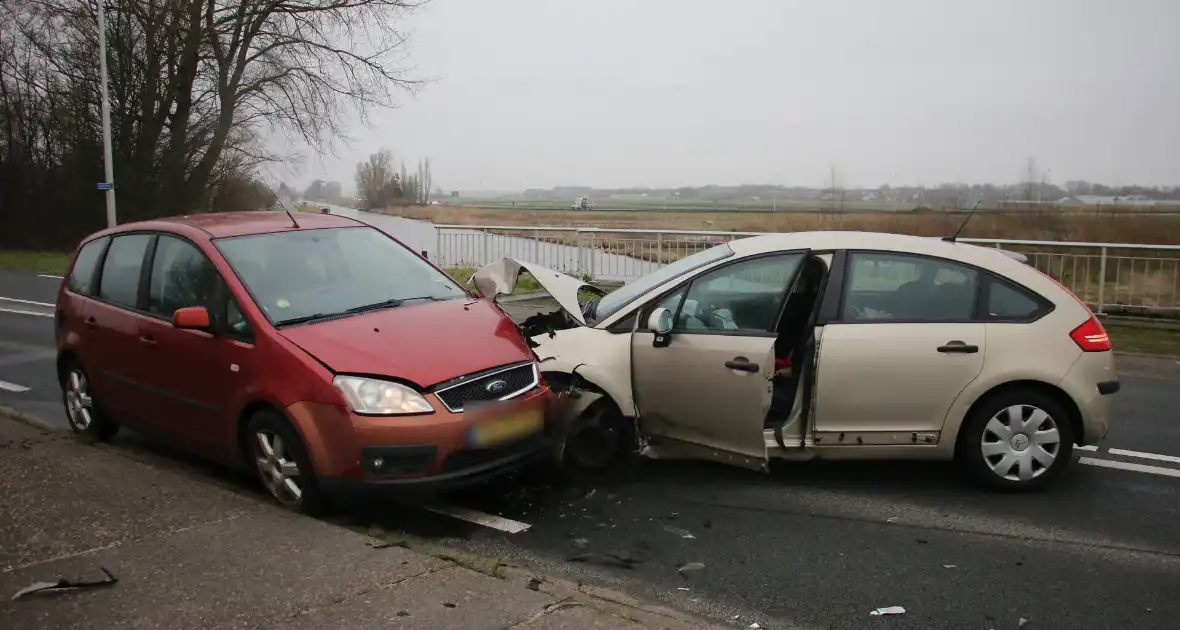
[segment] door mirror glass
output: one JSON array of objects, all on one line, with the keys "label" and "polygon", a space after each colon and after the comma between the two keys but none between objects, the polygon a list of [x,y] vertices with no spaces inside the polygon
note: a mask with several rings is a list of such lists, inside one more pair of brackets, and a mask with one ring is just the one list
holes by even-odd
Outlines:
[{"label": "door mirror glass", "polygon": [[174,313],[172,319],[173,326],[180,329],[206,330],[210,328],[210,316],[208,310],[202,306],[195,306],[177,309]]},{"label": "door mirror glass", "polygon": [[673,327],[673,317],[672,313],[669,309],[660,307],[652,311],[648,318],[647,326],[650,331],[659,335],[663,335],[669,333]]}]

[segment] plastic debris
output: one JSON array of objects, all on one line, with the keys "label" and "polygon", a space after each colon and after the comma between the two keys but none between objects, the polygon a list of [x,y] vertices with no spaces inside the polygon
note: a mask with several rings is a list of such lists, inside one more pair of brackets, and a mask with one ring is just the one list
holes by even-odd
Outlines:
[{"label": "plastic debris", "polygon": [[943,568],[947,569],[951,569],[956,568],[956,565],[952,564],[945,564],[944,563]]},{"label": "plastic debris", "polygon": [[105,576],[103,579],[95,581],[77,581],[65,579],[60,579],[56,582],[38,582],[20,590],[13,596],[12,600],[31,595],[43,593],[52,594],[79,589],[108,587],[118,583],[118,579],[105,567],[100,567]]},{"label": "plastic debris", "polygon": [[704,569],[705,565],[700,562],[690,562],[678,568],[678,572],[683,576]]},{"label": "plastic debris", "polygon": [[905,614],[906,610],[901,606],[890,606],[878,608],[870,612],[870,616],[900,615]]},{"label": "plastic debris", "polygon": [[1030,623],[1030,620],[1029,620],[1025,618],[1021,617],[1018,622],[1018,627],[1024,627]]},{"label": "plastic debris", "polygon": [[750,629],[754,630],[758,630],[762,627],[756,621],[755,623],[751,623],[748,627]]},{"label": "plastic debris", "polygon": [[679,536],[684,539],[695,539],[695,536],[689,531],[685,529],[667,526],[663,529],[668,532]]}]

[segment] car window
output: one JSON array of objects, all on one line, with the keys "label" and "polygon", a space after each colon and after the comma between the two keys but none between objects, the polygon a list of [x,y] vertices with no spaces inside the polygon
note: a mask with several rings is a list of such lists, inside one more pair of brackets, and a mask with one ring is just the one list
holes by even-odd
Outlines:
[{"label": "car window", "polygon": [[88,296],[92,295],[93,284],[95,277],[95,272],[104,250],[110,240],[110,237],[103,237],[91,241],[83,245],[78,254],[67,282],[67,288],[74,293]]},{"label": "car window", "polygon": [[225,303],[225,333],[227,336],[247,341],[253,341],[254,332],[251,326],[241,311],[239,305],[231,296]]},{"label": "car window", "polygon": [[455,281],[379,230],[366,226],[293,231],[217,239],[213,241],[263,312],[276,325],[319,317],[440,300],[469,297],[466,291]]},{"label": "car window", "polygon": [[732,249],[726,244],[720,244],[665,265],[624,285],[616,290],[602,297],[595,308],[594,317],[596,321],[604,320],[634,300],[661,285],[698,268],[734,255]]},{"label": "car window", "polygon": [[194,306],[203,306],[212,310],[221,280],[220,276],[210,260],[192,243],[177,237],[161,235],[156,248],[149,284],[147,312],[170,318],[177,309]]},{"label": "car window", "polygon": [[146,250],[152,238],[151,234],[131,234],[122,236],[116,236],[112,241],[105,259],[99,286],[99,299],[132,308],[137,307],[140,276]]},{"label": "car window", "polygon": [[989,318],[1002,319],[1024,319],[1032,317],[1042,308],[1040,303],[1025,291],[1012,286],[1007,283],[992,278],[989,286],[987,311]]},{"label": "car window", "polygon": [[849,256],[850,271],[845,289],[843,315],[843,321],[958,321],[969,320],[973,317],[978,276],[978,272],[972,268],[942,259],[891,253],[855,252]]},{"label": "car window", "polygon": [[778,318],[786,284],[793,277],[803,258],[803,254],[785,254],[757,258],[721,267],[703,274],[692,282],[679,311],[676,315],[674,330],[686,332],[738,332],[763,333],[773,331]]}]

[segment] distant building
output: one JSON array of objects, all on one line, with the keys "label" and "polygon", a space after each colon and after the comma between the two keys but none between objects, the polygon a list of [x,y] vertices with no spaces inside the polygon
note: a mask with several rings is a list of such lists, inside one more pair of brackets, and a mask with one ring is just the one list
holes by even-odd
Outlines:
[{"label": "distant building", "polygon": [[1166,201],[1152,200],[1143,195],[1136,195],[1114,196],[1088,195],[1075,195],[1062,198],[1056,203],[1063,205],[1121,206],[1132,207],[1144,207],[1177,205],[1177,201]]}]

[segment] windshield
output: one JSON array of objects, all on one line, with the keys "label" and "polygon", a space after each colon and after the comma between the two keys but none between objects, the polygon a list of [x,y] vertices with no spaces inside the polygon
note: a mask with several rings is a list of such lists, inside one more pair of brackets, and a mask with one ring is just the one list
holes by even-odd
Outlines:
[{"label": "windshield", "polygon": [[408,302],[442,300],[469,296],[461,286],[382,232],[372,227],[357,227],[293,231],[217,239],[215,245],[244,284],[257,305],[274,325],[292,324],[346,313],[395,307]]},{"label": "windshield", "polygon": [[594,310],[594,321],[602,321],[638,297],[643,295],[651,290],[692,270],[733,255],[732,249],[726,244],[721,244],[670,263],[649,274],[643,276],[602,297],[598,302]]}]

